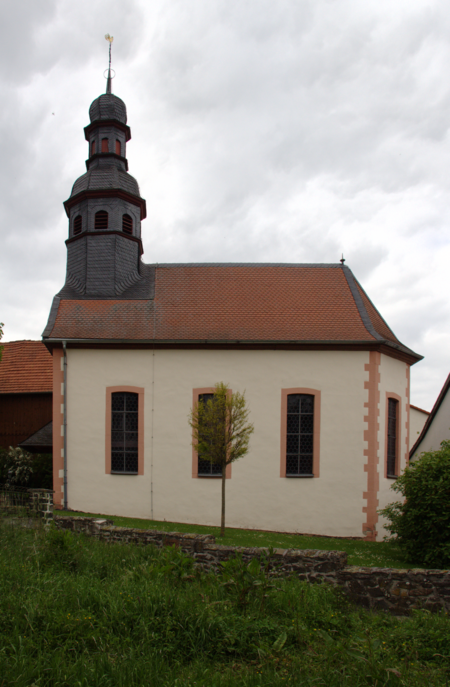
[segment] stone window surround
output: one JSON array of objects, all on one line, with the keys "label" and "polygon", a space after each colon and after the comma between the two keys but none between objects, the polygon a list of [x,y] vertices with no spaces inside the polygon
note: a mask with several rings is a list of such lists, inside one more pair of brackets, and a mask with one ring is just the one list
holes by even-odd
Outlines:
[{"label": "stone window surround", "polygon": [[286,455],[287,433],[287,397],[291,394],[306,394],[314,396],[314,418],[313,441],[313,477],[317,479],[320,475],[320,429],[321,407],[321,390],[299,387],[297,388],[289,388],[281,390],[281,417],[280,440],[280,477],[288,479],[307,479],[310,477],[301,475],[291,477],[286,475]]},{"label": "stone window surround", "polygon": [[144,475],[144,388],[132,386],[113,386],[111,387],[106,387],[106,403],[105,426],[105,474],[113,474],[111,471],[111,435],[112,413],[112,394],[116,392],[128,392],[138,394],[138,470],[137,474],[126,474],[114,473],[114,475],[127,477],[140,476]]},{"label": "stone window surround", "polygon": [[[386,392],[385,407],[385,449],[384,472],[384,477],[388,479],[396,479],[400,472],[400,462],[401,440],[401,408],[402,400],[401,396],[393,392]],[[388,463],[388,424],[389,398],[397,401],[396,436],[396,450],[395,471],[395,475],[388,475],[387,465]]]}]

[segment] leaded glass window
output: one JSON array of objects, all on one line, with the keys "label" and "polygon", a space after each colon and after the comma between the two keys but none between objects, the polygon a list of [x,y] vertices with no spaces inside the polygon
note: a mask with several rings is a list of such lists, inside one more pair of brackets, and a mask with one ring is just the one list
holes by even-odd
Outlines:
[{"label": "leaded glass window", "polygon": [[313,440],[314,418],[314,396],[307,394],[289,394],[287,397],[287,427],[286,450],[286,475],[294,476],[298,475],[313,476]]},{"label": "leaded glass window", "polygon": [[397,429],[398,401],[389,397],[388,402],[388,416],[387,439],[387,476],[392,477],[398,476],[396,468],[397,464]]},{"label": "leaded glass window", "polygon": [[[221,464],[213,463],[206,459],[202,458],[202,454],[198,454],[198,476],[222,476]],[[206,403],[214,398],[214,393],[205,393],[199,395],[199,401],[202,401],[206,406]]]},{"label": "leaded glass window", "polygon": [[112,393],[111,454],[111,473],[138,474],[138,394],[127,392],[116,392]]}]

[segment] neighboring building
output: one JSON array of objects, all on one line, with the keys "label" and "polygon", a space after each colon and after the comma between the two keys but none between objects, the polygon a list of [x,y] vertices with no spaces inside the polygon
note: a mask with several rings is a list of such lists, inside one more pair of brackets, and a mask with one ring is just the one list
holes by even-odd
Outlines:
[{"label": "neighboring building", "polygon": [[416,442],[430,414],[431,413],[413,405],[410,405],[410,435],[409,444],[410,450]]},{"label": "neighboring building", "polygon": [[66,283],[54,300],[43,338],[54,359],[54,409],[53,426],[55,503],[77,510],[190,523],[218,524],[220,511],[220,472],[193,453],[188,417],[192,404],[221,380],[235,391],[245,391],[255,429],[249,455],[227,470],[227,522],[228,526],[329,535],[379,537],[382,533],[376,510],[392,500],[388,488],[409,460],[409,367],[422,358],[398,340],[345,264],[143,264],[142,259],[141,223],[147,211],[136,181],[127,172],[126,143],[131,137],[124,102],[111,93],[109,78],[107,92],[92,102],[85,136],[89,146],[88,171],[76,181],[65,207],[69,222]]},{"label": "neighboring building", "polygon": [[450,373],[427,419],[419,436],[410,451],[410,460],[416,459],[421,453],[430,451],[439,450],[442,440],[450,440]]},{"label": "neighboring building", "polygon": [[52,375],[53,362],[52,357],[44,344],[40,341],[32,341],[27,340],[3,343],[2,358],[0,362],[0,448],[16,447],[22,442],[49,423],[52,419],[52,392],[53,388]]}]

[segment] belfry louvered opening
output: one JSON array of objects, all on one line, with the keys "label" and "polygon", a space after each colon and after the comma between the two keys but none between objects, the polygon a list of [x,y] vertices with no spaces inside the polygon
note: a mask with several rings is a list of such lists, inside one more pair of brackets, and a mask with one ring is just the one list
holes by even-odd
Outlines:
[{"label": "belfry louvered opening", "polygon": [[102,210],[95,213],[95,217],[94,228],[97,230],[103,230],[108,229],[108,212]]},{"label": "belfry louvered opening", "polygon": [[314,421],[314,396],[307,394],[289,394],[287,397],[287,426],[286,449],[286,476],[313,476],[313,443]]},{"label": "belfry louvered opening", "polygon": [[[202,454],[198,454],[198,477],[217,477],[222,476],[222,469],[220,464],[214,463],[202,457]],[[205,405],[209,401],[213,401],[214,397],[214,393],[204,393],[199,395],[198,400],[203,402]]]},{"label": "belfry louvered opening", "polygon": [[111,425],[111,472],[125,474],[138,474],[138,413],[139,397],[137,393],[125,392],[116,392],[111,394],[111,410],[112,414]]},{"label": "belfry louvered opening", "polygon": [[398,477],[397,464],[397,449],[398,405],[398,400],[389,397],[388,402],[387,452],[387,477]]},{"label": "belfry louvered opening", "polygon": [[128,235],[132,235],[133,233],[133,221],[131,216],[127,214],[124,214],[122,218],[122,231]]},{"label": "belfry louvered opening", "polygon": [[74,220],[73,227],[73,234],[76,235],[80,234],[82,230],[82,219],[81,215],[77,215]]}]

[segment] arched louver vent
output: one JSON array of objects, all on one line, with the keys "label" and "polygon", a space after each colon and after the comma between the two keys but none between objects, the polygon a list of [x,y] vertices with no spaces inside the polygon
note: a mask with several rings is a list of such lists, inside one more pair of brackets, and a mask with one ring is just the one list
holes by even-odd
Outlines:
[{"label": "arched louver vent", "polygon": [[119,140],[116,140],[115,143],[115,152],[117,155],[121,155],[121,144]]},{"label": "arched louver vent", "polygon": [[96,230],[104,230],[108,228],[108,213],[105,211],[98,211],[95,215],[95,222],[94,226]]},{"label": "arched louver vent", "polygon": [[133,222],[132,217],[127,214],[124,214],[122,220],[122,231],[127,234],[132,236],[133,230]]},{"label": "arched louver vent", "polygon": [[109,151],[108,142],[108,138],[103,138],[101,142],[101,152],[104,153],[108,153]]},{"label": "arched louver vent", "polygon": [[76,235],[80,234],[82,230],[82,219],[81,215],[77,215],[74,220],[73,227],[73,234]]},{"label": "arched louver vent", "polygon": [[96,151],[96,144],[95,140],[92,140],[91,145],[91,155],[94,155]]}]

